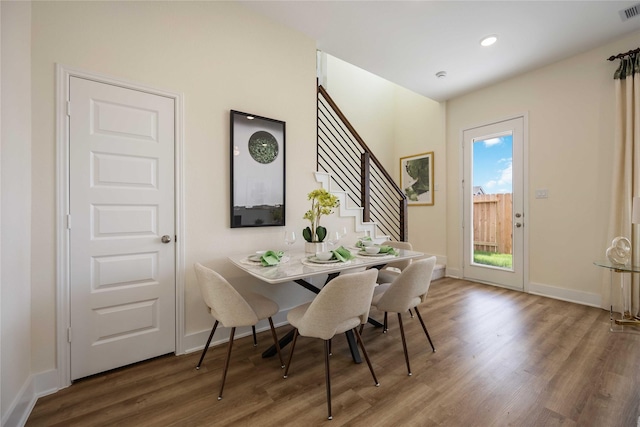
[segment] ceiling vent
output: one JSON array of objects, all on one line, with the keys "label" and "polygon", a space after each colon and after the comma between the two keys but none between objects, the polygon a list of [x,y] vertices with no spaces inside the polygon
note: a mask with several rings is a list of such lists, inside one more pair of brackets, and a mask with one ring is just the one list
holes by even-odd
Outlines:
[{"label": "ceiling vent", "polygon": [[640,15],[640,3],[639,3],[627,8],[619,11],[619,12],[622,22]]}]

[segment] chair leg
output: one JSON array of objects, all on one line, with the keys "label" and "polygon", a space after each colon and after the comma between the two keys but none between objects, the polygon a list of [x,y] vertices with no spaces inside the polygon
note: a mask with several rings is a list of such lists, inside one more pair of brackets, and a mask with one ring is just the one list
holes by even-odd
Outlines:
[{"label": "chair leg", "polygon": [[415,318],[414,317],[413,313],[411,309],[408,310],[408,311],[410,315],[411,318]]},{"label": "chair leg", "polygon": [[253,344],[254,347],[258,346],[257,345],[257,339],[255,325],[252,325]]},{"label": "chair leg", "polygon": [[388,314],[386,311],[384,314],[383,329],[383,333],[387,333],[388,329]]},{"label": "chair leg", "polygon": [[359,330],[359,332],[361,335],[364,329],[364,326],[366,325],[362,324],[361,323]]},{"label": "chair leg", "polygon": [[231,329],[228,346],[228,350],[224,368],[223,373],[221,386],[218,398],[218,400],[222,400],[222,396],[229,364],[231,353],[233,341],[235,333],[235,327],[232,327]]},{"label": "chair leg", "polygon": [[270,316],[268,319],[270,326],[270,327],[277,352],[280,361],[281,367],[282,368],[286,367],[285,366],[282,358],[281,351],[279,343],[277,336],[272,319]]},{"label": "chair leg", "polygon": [[283,377],[285,380],[288,376],[288,372],[291,365],[291,363],[296,343],[298,335],[298,331],[299,330],[295,329],[291,345],[291,348],[289,357]]},{"label": "chair leg", "polygon": [[425,333],[432,348],[433,352],[437,351],[436,350],[433,344],[429,334],[421,316],[419,312],[417,307],[415,307],[415,310],[423,329]]},{"label": "chair leg", "polygon": [[364,356],[377,388],[380,385],[375,374],[371,363],[367,353],[362,339],[360,334],[357,330],[357,328],[354,328],[354,332],[359,343]]},{"label": "chair leg", "polygon": [[329,342],[328,346],[329,350],[329,355],[332,356],[332,341],[331,339],[328,340]]},{"label": "chair leg", "polygon": [[332,420],[331,399],[330,369],[329,352],[330,343],[329,340],[325,340],[324,357],[325,355],[325,368],[326,386],[327,400],[328,416],[328,420]]},{"label": "chair leg", "polygon": [[399,324],[402,340],[403,348],[408,372],[408,376],[412,375],[410,366],[408,353],[407,349],[405,336],[402,319],[401,313],[398,313],[398,318]]},{"label": "chair leg", "polygon": [[196,370],[199,370],[203,360],[206,354],[213,336],[215,332],[219,322],[216,320],[206,343],[199,361],[196,367]]}]

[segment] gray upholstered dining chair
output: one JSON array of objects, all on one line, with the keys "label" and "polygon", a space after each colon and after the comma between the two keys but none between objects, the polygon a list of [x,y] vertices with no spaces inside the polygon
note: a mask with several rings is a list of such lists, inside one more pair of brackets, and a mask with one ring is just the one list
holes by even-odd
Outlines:
[{"label": "gray upholstered dining chair", "polygon": [[[412,260],[411,259],[407,260],[394,262],[389,263],[379,270],[377,279],[377,283],[389,283],[393,282],[406,267],[410,264]],[[412,250],[412,244],[408,242],[394,241],[387,241],[382,244],[398,249]]]},{"label": "gray upholstered dining chair", "polygon": [[362,351],[376,386],[380,386],[377,379],[357,327],[367,322],[370,305],[375,285],[376,270],[367,270],[362,272],[353,273],[336,277],[326,285],[322,289],[312,302],[296,307],[289,311],[287,318],[290,324],[295,328],[291,351],[284,375],[287,379],[298,335],[323,339],[324,343],[325,375],[327,399],[328,419],[332,419],[329,353],[330,340],[334,335],[353,330]]},{"label": "gray upholstered dining chair", "polygon": [[[236,327],[249,326],[254,327],[260,320],[268,319],[282,369],[284,365],[277,336],[271,316],[278,312],[279,308],[276,302],[255,292],[247,291],[239,292],[223,277],[215,271],[196,262],[195,269],[203,300],[208,307],[211,315],[215,320],[214,324],[196,368],[199,369],[206,354],[213,336],[219,323],[223,326],[231,328],[226,359],[222,376],[222,380],[218,400],[221,400],[227,374]],[[254,337],[255,346],[255,330],[253,327]]]},{"label": "gray upholstered dining chair", "polygon": [[405,268],[395,280],[391,283],[379,285],[375,288],[372,302],[372,306],[381,311],[384,311],[384,331],[386,332],[388,326],[387,315],[388,311],[397,313],[407,368],[409,377],[412,375],[408,355],[404,329],[402,319],[402,314],[413,308],[416,313],[427,338],[434,353],[435,348],[429,334],[418,308],[419,304],[424,303],[430,286],[432,274],[436,263],[436,256],[412,262],[409,266]]}]

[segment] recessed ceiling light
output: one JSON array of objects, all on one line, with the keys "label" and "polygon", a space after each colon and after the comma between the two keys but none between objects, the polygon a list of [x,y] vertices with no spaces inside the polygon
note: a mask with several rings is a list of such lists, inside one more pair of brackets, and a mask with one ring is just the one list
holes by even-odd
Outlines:
[{"label": "recessed ceiling light", "polygon": [[485,37],[480,41],[480,44],[485,47],[493,45],[497,40],[497,36],[495,35],[490,35]]}]

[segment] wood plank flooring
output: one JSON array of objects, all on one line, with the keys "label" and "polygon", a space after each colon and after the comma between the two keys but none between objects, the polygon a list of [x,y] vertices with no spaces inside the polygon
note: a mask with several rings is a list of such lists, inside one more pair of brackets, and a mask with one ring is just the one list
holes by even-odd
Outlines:
[{"label": "wood plank flooring", "polygon": [[[332,373],[333,421],[327,421],[322,341],[299,337],[289,376],[285,381],[276,358],[262,359],[261,351],[272,342],[268,331],[260,334],[258,348],[253,347],[251,336],[235,341],[223,400],[217,401],[226,345],[211,348],[199,372],[194,369],[200,355],[166,356],[82,380],[57,393],[38,400],[26,426],[278,426],[526,426],[606,426],[637,427],[640,414],[640,335],[610,332],[608,311],[449,278],[433,282],[428,300],[420,309],[438,352],[432,353],[417,318],[404,317],[413,376],[407,376],[396,315],[389,315],[389,333],[367,326],[362,334],[381,386],[376,388],[365,364],[355,365],[350,358],[345,338],[333,339]],[[279,337],[291,329],[288,325],[277,329]],[[382,319],[381,313],[372,312],[372,316]],[[282,356],[288,358],[288,346]]]}]

